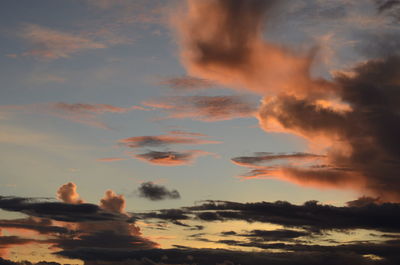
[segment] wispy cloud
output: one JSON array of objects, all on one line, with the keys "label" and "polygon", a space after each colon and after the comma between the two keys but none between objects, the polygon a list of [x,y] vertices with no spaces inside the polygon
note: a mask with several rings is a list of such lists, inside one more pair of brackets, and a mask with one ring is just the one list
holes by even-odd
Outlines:
[{"label": "wispy cloud", "polygon": [[176,77],[166,78],[158,84],[165,85],[166,85],[174,89],[179,90],[185,91],[186,90],[190,91],[193,90],[197,90],[215,87],[216,85],[215,83],[209,80],[190,76],[183,76],[179,77]]},{"label": "wispy cloud", "polygon": [[25,39],[33,45],[32,48],[22,54],[25,56],[32,56],[44,59],[51,59],[68,58],[73,54],[92,49],[102,49],[108,47],[104,44],[93,40],[79,34],[68,33],[33,24],[29,24],[24,26],[20,34],[21,37]]},{"label": "wispy cloud", "polygon": [[139,106],[133,106],[124,108],[106,104],[71,103],[59,102],[55,103],[48,103],[25,105],[6,105],[0,106],[0,111],[11,114],[16,113],[35,113],[48,115],[57,117],[74,122],[105,129],[109,129],[110,127],[100,120],[100,115],[107,113],[112,113],[119,114],[128,112],[137,109],[143,109]]},{"label": "wispy cloud", "polygon": [[[193,135],[189,136],[180,134],[180,135],[176,132],[172,132],[172,134],[163,135],[155,136],[139,136],[127,138],[119,140],[119,143],[131,148],[154,147],[163,147],[171,145],[190,145],[211,144],[218,144],[222,142],[202,139],[197,135]],[[202,136],[204,135],[199,135]]]},{"label": "wispy cloud", "polygon": [[148,101],[141,103],[145,106],[163,110],[167,115],[163,118],[174,119],[183,119],[187,118],[201,121],[212,122],[239,118],[254,117],[258,105],[249,99],[243,96],[178,96],[176,97],[170,97],[159,100]]}]

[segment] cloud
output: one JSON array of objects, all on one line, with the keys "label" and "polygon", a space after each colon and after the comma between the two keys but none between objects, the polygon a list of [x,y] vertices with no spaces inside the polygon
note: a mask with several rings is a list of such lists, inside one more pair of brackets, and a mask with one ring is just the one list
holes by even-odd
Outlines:
[{"label": "cloud", "polygon": [[205,144],[215,144],[221,142],[199,139],[199,135],[187,135],[187,133],[184,134],[180,133],[174,132],[168,135],[150,136],[140,136],[127,138],[119,140],[118,142],[131,148],[152,147],[164,147],[169,145],[178,144],[194,145]]},{"label": "cloud", "polygon": [[26,24],[19,36],[29,41],[34,47],[22,54],[25,56],[32,56],[43,59],[52,60],[52,59],[67,58],[73,54],[92,49],[102,49],[107,47],[105,44],[92,40],[84,36],[59,31],[33,24]]},{"label": "cloud", "polygon": [[133,106],[125,108],[115,106],[107,104],[98,104],[76,103],[71,104],[63,102],[57,102],[55,103],[48,103],[25,105],[6,105],[0,106],[0,111],[7,113],[36,113],[43,114],[60,118],[74,122],[105,129],[111,128],[100,120],[99,116],[106,113],[125,113],[137,109],[143,109],[138,106]]},{"label": "cloud", "polygon": [[247,233],[237,234],[238,236],[250,238],[253,241],[289,241],[300,237],[309,236],[310,234],[309,232],[284,229],[278,229],[274,230],[254,230],[250,231]]},{"label": "cloud", "polygon": [[197,90],[209,88],[217,86],[216,85],[216,84],[206,79],[198,78],[190,76],[182,76],[180,77],[174,77],[166,79],[158,84],[165,85],[178,90]]},{"label": "cloud", "polygon": [[[205,79],[234,88],[258,93],[264,97],[258,111],[257,117],[261,128],[268,132],[282,132],[295,134],[309,140],[311,146],[318,146],[325,158],[323,163],[310,166],[305,163],[301,165],[255,168],[247,176],[274,177],[306,186],[356,189],[368,196],[380,197],[382,201],[400,201],[400,182],[398,176],[400,161],[400,143],[397,135],[400,135],[399,95],[400,85],[398,81],[400,60],[396,49],[383,49],[389,45],[377,45],[374,49],[382,50],[373,54],[385,54],[384,57],[367,60],[346,71],[336,71],[330,80],[312,77],[310,67],[314,62],[316,50],[311,49],[307,52],[294,51],[270,42],[264,38],[263,25],[274,23],[275,12],[287,1],[242,1],[226,0],[192,1],[188,0],[185,13],[174,14],[180,19],[173,19],[179,40],[182,61],[189,75]],[[165,103],[158,108],[163,108],[173,116],[194,116],[185,112],[175,114],[176,104]],[[387,10],[397,7],[397,1],[378,1],[378,9]],[[391,41],[398,39],[398,33],[392,31]],[[314,43],[307,43],[311,48]]]},{"label": "cloud", "polygon": [[110,221],[117,220],[115,221],[127,220],[126,216],[120,214],[112,213],[103,210],[96,205],[87,203],[74,204],[61,202],[38,201],[37,199],[31,198],[14,197],[0,196],[0,209],[10,211],[23,213],[31,216],[43,218],[48,218],[53,220],[69,222],[101,221]]},{"label": "cloud", "polygon": [[232,158],[232,162],[238,165],[244,166],[255,167],[259,165],[260,163],[271,162],[291,160],[313,160],[322,158],[325,156],[315,154],[298,152],[296,153],[287,154],[283,153],[277,153],[279,154],[264,152],[255,153],[255,155],[253,156],[244,156]]},{"label": "cloud", "polygon": [[155,165],[164,166],[178,166],[191,164],[196,158],[200,156],[211,155],[211,153],[199,150],[191,150],[182,152],[168,151],[151,151],[141,154],[135,155],[133,157]]},{"label": "cloud", "polygon": [[200,220],[205,222],[241,220],[251,223],[256,222],[274,224],[316,232],[322,231],[339,230],[365,229],[383,231],[400,232],[400,225],[396,220],[400,220],[399,212],[400,204],[396,203],[368,204],[361,206],[341,206],[323,205],[313,201],[306,202],[302,205],[295,205],[285,201],[244,203],[224,201],[206,201],[200,205],[160,211],[142,214],[137,213],[137,217],[158,219],[171,221],[190,220]]},{"label": "cloud", "polygon": [[165,187],[160,185],[157,185],[152,182],[145,182],[141,184],[142,185],[138,188],[139,194],[139,196],[145,198],[155,201],[169,199],[179,199],[180,195],[178,191],[176,190],[169,190]]},{"label": "cloud", "polygon": [[39,233],[43,239],[38,240],[34,238],[29,234],[32,238],[24,238],[16,236],[4,236],[0,237],[0,250],[7,250],[12,247],[31,243],[48,245],[50,249],[73,250],[84,247],[88,247],[108,249],[150,249],[158,246],[158,244],[142,236],[139,227],[135,225],[132,215],[125,212],[125,198],[121,195],[117,195],[113,191],[108,190],[98,206],[94,204],[84,203],[76,192],[76,185],[72,183],[67,183],[59,188],[58,193],[58,197],[66,202],[54,202],[42,201],[34,198],[0,197],[0,208],[4,210],[18,212],[29,216],[25,219],[3,220],[0,221],[0,227],[7,229],[15,228],[12,230],[6,230],[10,233],[28,230]]},{"label": "cloud", "polygon": [[379,13],[386,13],[392,16],[397,19],[400,19],[400,1],[396,0],[375,0],[376,5]]},{"label": "cloud", "polygon": [[[384,253],[388,260],[372,260],[363,256],[363,253],[379,252],[372,249],[376,244],[364,245],[359,245],[344,246],[340,251],[335,251],[333,247],[327,247],[323,250],[317,247],[306,249],[296,252],[282,252],[238,251],[222,249],[196,249],[183,247],[172,249],[157,249],[136,251],[120,250],[111,250],[103,251],[96,249],[81,249],[74,251],[62,251],[58,254],[71,258],[77,258],[89,261],[102,260],[110,262],[115,262],[127,260],[132,262],[127,264],[165,264],[166,261],[169,264],[188,264],[216,265],[220,264],[229,265],[241,264],[246,265],[263,265],[267,264],[274,265],[286,265],[293,264],[293,260],[299,265],[318,265],[329,261],[329,264],[336,265],[343,264],[374,265],[381,264],[394,265],[398,259],[395,254],[398,249],[398,245],[394,244],[387,244],[387,251],[378,251]],[[93,262],[88,264],[96,265],[101,263]]]},{"label": "cloud", "polygon": [[112,190],[107,190],[105,194],[105,197],[101,199],[100,203],[100,207],[106,210],[113,212],[120,213],[124,213],[126,204],[124,196],[115,194]]},{"label": "cloud", "polygon": [[63,185],[58,189],[57,194],[57,198],[66,203],[77,204],[83,203],[83,200],[81,200],[79,195],[76,190],[77,188],[75,183],[70,182],[68,183]]},{"label": "cloud", "polygon": [[171,97],[160,100],[147,101],[142,103],[145,106],[163,110],[167,113],[166,118],[173,119],[183,119],[188,118],[196,120],[211,122],[240,118],[253,117],[256,111],[256,104],[244,96],[178,96],[176,97]]},{"label": "cloud", "polygon": [[67,234],[72,233],[72,231],[65,227],[58,226],[52,225],[53,222],[49,219],[35,218],[30,217],[22,219],[6,220],[0,220],[0,228],[13,228],[29,230],[35,231],[41,234]]},{"label": "cloud", "polygon": [[238,88],[245,87],[257,93],[265,94],[281,92],[301,94],[308,94],[314,88],[313,94],[318,92],[327,95],[331,87],[324,81],[316,81],[320,86],[316,87],[314,81],[310,78],[309,73],[312,56],[312,52],[303,54],[296,53],[272,43],[265,41],[261,30],[266,17],[271,17],[281,1],[262,1],[254,0],[242,2],[238,1],[187,1],[187,8],[184,13],[174,14],[173,24],[177,30],[181,52],[181,59],[190,75],[211,80],[220,84]]},{"label": "cloud", "polygon": [[[310,99],[300,99],[290,96],[280,96],[266,103],[261,107],[259,117],[261,125],[266,131],[270,130],[269,124],[279,124],[283,129],[303,136],[311,140],[321,137],[325,139],[325,145],[328,150],[327,155],[327,162],[337,168],[346,168],[352,171],[343,172],[343,178],[349,177],[349,182],[353,182],[353,186],[375,196],[379,196],[384,200],[399,200],[399,192],[400,183],[397,177],[400,159],[399,141],[396,135],[400,133],[398,105],[399,99],[399,85],[397,79],[400,60],[396,55],[382,59],[369,61],[355,68],[352,76],[343,73],[337,75],[335,80],[340,88],[338,95],[351,106],[351,111],[339,112],[333,109],[324,109]],[[340,183],[336,182],[336,178],[332,178],[331,185],[340,187]],[[301,172],[292,174],[295,180],[297,175],[301,176]],[[329,183],[329,178],[322,180]]]}]

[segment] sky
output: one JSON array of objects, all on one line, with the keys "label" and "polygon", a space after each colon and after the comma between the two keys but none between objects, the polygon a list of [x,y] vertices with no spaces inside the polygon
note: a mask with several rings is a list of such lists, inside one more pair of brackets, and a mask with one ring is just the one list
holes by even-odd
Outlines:
[{"label": "sky", "polygon": [[3,0],[0,15],[0,171],[0,264],[15,265],[30,264],[129,265],[162,264],[249,265],[327,264],[392,265],[400,263],[400,73],[400,1],[394,0],[267,0]]}]

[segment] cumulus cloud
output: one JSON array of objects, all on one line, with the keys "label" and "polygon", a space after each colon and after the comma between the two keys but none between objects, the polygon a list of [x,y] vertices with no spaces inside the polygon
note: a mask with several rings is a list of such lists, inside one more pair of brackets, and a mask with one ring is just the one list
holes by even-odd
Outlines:
[{"label": "cumulus cloud", "polygon": [[161,185],[157,185],[152,182],[145,182],[141,184],[142,185],[138,188],[139,194],[139,196],[145,198],[155,201],[169,199],[179,199],[180,195],[178,191],[176,190],[169,190],[165,187]]},{"label": "cumulus cloud", "polygon": [[318,90],[312,93],[329,91],[329,85],[322,81],[318,82],[321,86],[316,87],[309,75],[309,69],[312,57],[312,53],[302,55],[297,54],[275,44],[267,42],[263,39],[261,30],[266,17],[272,14],[276,7],[281,1],[264,1],[252,0],[250,1],[187,1],[187,9],[179,15],[179,19],[173,19],[177,30],[180,43],[182,61],[189,73],[194,76],[211,80],[218,83],[238,88],[245,87],[262,94],[267,94],[273,92],[287,92],[307,94],[314,88]]},{"label": "cumulus cloud", "polygon": [[106,210],[113,212],[120,213],[124,213],[126,204],[124,196],[115,194],[112,190],[107,190],[105,194],[105,197],[101,199],[100,203],[100,207]]},{"label": "cumulus cloud", "polygon": [[164,118],[177,119],[182,119],[189,118],[202,121],[215,122],[213,121],[229,120],[237,118],[242,118],[255,116],[257,104],[253,102],[249,99],[243,96],[178,96],[176,97],[171,97],[159,100],[148,101],[141,103],[145,106],[163,110],[168,115]]},{"label": "cumulus cloud", "polygon": [[63,185],[58,189],[57,194],[57,198],[66,203],[76,204],[83,203],[83,201],[80,197],[76,190],[77,188],[76,184],[71,182],[68,183]]},{"label": "cumulus cloud", "polygon": [[8,236],[4,236],[0,237],[0,251],[4,251],[15,246],[27,244],[47,244],[51,249],[72,250],[84,247],[88,247],[108,249],[150,249],[158,246],[155,242],[143,237],[138,226],[134,224],[134,219],[132,215],[125,212],[125,200],[122,195],[118,195],[110,190],[106,191],[105,197],[101,199],[99,206],[94,204],[84,203],[76,192],[76,185],[72,183],[67,183],[58,189],[58,196],[63,202],[44,201],[43,199],[11,197],[0,197],[0,209],[24,214],[29,217],[24,219],[4,220],[0,220],[0,226],[11,233],[15,232],[28,230],[40,234],[42,239],[39,240],[33,237],[31,233],[25,234],[30,237]]},{"label": "cumulus cloud", "polygon": [[[308,186],[358,189],[368,195],[380,197],[384,201],[400,201],[398,174],[400,162],[399,139],[400,130],[399,99],[400,86],[398,81],[400,60],[395,48],[385,51],[386,56],[378,59],[368,60],[349,70],[336,72],[331,81],[312,77],[310,67],[314,62],[313,48],[307,53],[296,52],[273,43],[264,38],[263,25],[270,23],[276,9],[286,1],[240,1],[226,0],[192,1],[188,0],[185,11],[174,24],[178,34],[182,61],[190,75],[211,80],[216,83],[259,93],[264,96],[257,115],[261,127],[268,132],[279,132],[292,133],[308,139],[312,145],[320,146],[325,162],[319,165],[302,166],[254,168],[253,172],[258,176],[274,177]],[[398,1],[378,1],[379,7],[382,11],[395,8]],[[175,108],[173,104],[162,105],[166,110]]]}]

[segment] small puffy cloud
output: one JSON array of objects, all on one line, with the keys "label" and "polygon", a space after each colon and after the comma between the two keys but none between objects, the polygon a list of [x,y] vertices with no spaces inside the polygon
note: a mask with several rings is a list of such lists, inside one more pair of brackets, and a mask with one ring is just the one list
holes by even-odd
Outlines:
[{"label": "small puffy cloud", "polygon": [[57,194],[57,198],[66,203],[76,204],[83,203],[83,201],[80,197],[76,190],[77,188],[76,184],[71,182],[68,183],[63,185],[58,189]]},{"label": "small puffy cloud", "polygon": [[145,198],[149,199],[153,201],[169,199],[179,199],[180,197],[180,193],[176,190],[169,190],[165,187],[160,185],[157,185],[152,182],[144,182],[146,183],[142,183],[140,187],[138,188],[139,196]]},{"label": "small puffy cloud", "polygon": [[123,213],[125,210],[126,203],[123,195],[119,195],[115,194],[112,190],[107,190],[105,194],[104,198],[101,199],[100,203],[100,207],[106,210],[113,212],[119,213]]}]

